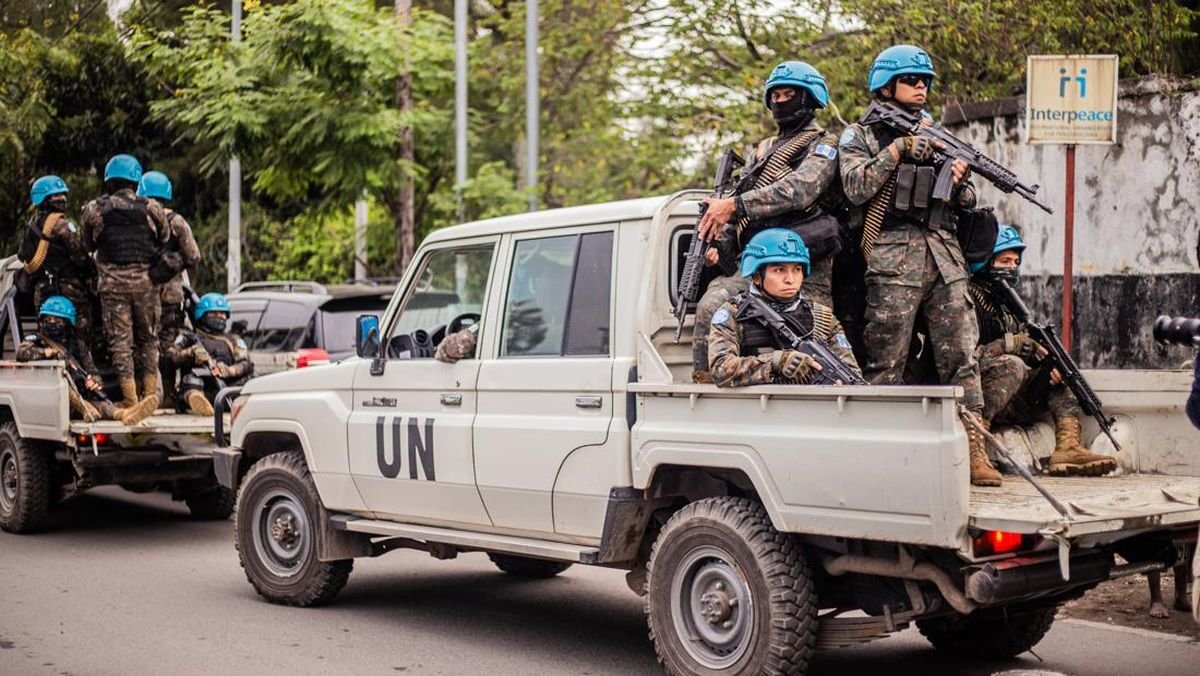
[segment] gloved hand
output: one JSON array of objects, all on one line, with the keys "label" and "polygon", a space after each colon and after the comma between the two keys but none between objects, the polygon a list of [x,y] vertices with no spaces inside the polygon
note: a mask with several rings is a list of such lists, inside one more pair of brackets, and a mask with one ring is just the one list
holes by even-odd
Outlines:
[{"label": "gloved hand", "polygon": [[230,367],[224,363],[214,362],[212,365],[212,370],[214,375],[220,378],[225,379],[229,377],[231,372]]},{"label": "gloved hand", "polygon": [[1031,359],[1040,352],[1038,343],[1032,337],[1025,333],[1020,333],[1016,334],[1005,334],[1004,339],[1005,353],[1015,355],[1026,361]]},{"label": "gloved hand", "polygon": [[83,400],[80,404],[82,418],[86,422],[94,422],[100,420],[102,416],[98,409],[91,403]]},{"label": "gloved hand", "polygon": [[191,355],[194,361],[198,365],[203,365],[208,363],[210,359],[209,355],[202,343],[197,343],[190,348]]},{"label": "gloved hand", "polygon": [[893,141],[893,145],[899,152],[901,159],[908,158],[913,161],[920,162],[928,159],[932,156],[935,149],[934,142],[929,138],[917,136],[902,136]]},{"label": "gloved hand", "polygon": [[775,352],[771,360],[772,372],[787,380],[804,380],[812,370],[821,370],[820,364],[810,356],[804,353],[792,350],[781,350]]}]

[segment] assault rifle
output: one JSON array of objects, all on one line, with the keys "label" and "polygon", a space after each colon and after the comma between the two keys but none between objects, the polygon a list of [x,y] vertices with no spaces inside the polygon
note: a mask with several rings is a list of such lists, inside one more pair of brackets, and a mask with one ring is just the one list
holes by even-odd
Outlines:
[{"label": "assault rifle", "polygon": [[802,338],[789,326],[784,318],[756,295],[749,293],[744,297],[754,306],[755,310],[772,331],[785,340],[792,349],[810,356],[821,365],[821,370],[813,373],[808,384],[831,385],[841,384],[850,385],[866,385],[866,381],[856,373],[823,344],[818,341]]},{"label": "assault rifle", "polygon": [[[701,280],[705,265],[705,253],[709,244],[700,237],[699,224],[707,209],[707,205],[702,203],[679,281],[677,287],[674,312],[678,322],[675,334],[675,342],[679,343],[687,311],[688,304],[698,302],[702,295]],[[744,159],[731,149],[726,148],[719,158],[714,184],[713,197],[722,197],[729,188],[735,170],[745,165]],[[720,261],[725,274],[734,274],[732,262]]]},{"label": "assault rifle", "polygon": [[87,387],[86,382],[90,375],[76,360],[65,345],[54,342],[35,334],[35,344],[41,347],[50,347],[62,352],[62,360],[77,391],[83,399],[95,402],[111,402],[102,387],[98,390],[92,390]]},{"label": "assault rifle", "polygon": [[980,150],[956,137],[938,124],[922,124],[922,114],[908,111],[891,102],[873,101],[868,108],[861,122],[866,125],[882,122],[901,134],[926,137],[941,145],[935,149],[934,160],[939,170],[932,194],[933,198],[947,203],[951,198],[954,185],[952,167],[954,159],[964,160],[972,172],[980,176],[1005,193],[1015,193],[1048,213],[1053,213],[1053,209],[1036,198],[1039,185],[1030,186],[1021,182],[1015,173],[985,155]]},{"label": "assault rifle", "polygon": [[1113,436],[1111,426],[1116,420],[1103,411],[1102,403],[1083,377],[1078,367],[1070,355],[1064,348],[1051,324],[1039,325],[1032,320],[1029,310],[1015,290],[1004,279],[993,279],[991,283],[999,292],[1001,303],[1011,311],[1019,321],[1026,325],[1032,338],[1047,351],[1046,358],[1052,368],[1056,369],[1079,403],[1082,411],[1096,420],[1101,430],[1110,440],[1117,451],[1122,447]]}]

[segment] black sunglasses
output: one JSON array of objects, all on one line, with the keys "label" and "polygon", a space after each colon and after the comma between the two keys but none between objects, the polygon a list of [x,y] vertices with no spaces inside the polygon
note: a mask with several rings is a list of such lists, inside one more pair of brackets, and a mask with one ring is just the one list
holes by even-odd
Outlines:
[{"label": "black sunglasses", "polygon": [[929,89],[932,79],[929,75],[904,74],[904,75],[897,76],[896,80],[900,83],[914,87],[919,83],[924,83],[925,87]]}]

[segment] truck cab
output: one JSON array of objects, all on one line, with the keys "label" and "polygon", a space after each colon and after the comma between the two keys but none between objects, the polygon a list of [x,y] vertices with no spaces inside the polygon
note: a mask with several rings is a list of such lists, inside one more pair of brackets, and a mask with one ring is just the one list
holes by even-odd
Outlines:
[{"label": "truck cab", "polygon": [[[354,558],[414,547],[439,558],[484,551],[503,571],[543,578],[580,563],[625,569],[630,588],[645,597],[650,632],[661,662],[670,673],[803,673],[814,650],[862,643],[916,623],[939,650],[993,657],[1013,656],[1035,645],[1050,627],[1057,605],[1112,577],[1163,569],[1188,559],[1200,516],[1200,459],[1189,455],[1182,405],[1191,375],[1172,372],[1088,373],[1094,388],[1117,418],[1121,473],[1107,478],[1006,478],[1001,488],[973,488],[969,482],[966,435],[959,413],[960,389],[948,386],[760,386],[724,389],[692,382],[689,331],[677,342],[670,308],[703,193],[690,191],[669,196],[512,216],[438,230],[424,242],[382,317],[359,319],[358,358],[254,380],[234,402],[231,446],[217,451],[217,475],[225,487],[239,489],[235,531],[241,563],[258,594],[275,603],[310,606],[332,600],[348,579]],[[474,355],[450,364],[432,358],[440,340],[475,323],[479,337]],[[1013,451],[1036,467],[1039,449],[1022,430],[1012,430]]]}]

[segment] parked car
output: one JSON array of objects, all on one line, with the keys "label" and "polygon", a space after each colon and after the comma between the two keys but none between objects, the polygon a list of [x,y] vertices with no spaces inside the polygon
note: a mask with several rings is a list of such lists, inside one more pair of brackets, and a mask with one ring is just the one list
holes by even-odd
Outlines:
[{"label": "parked car", "polygon": [[395,285],[363,283],[324,286],[316,282],[298,281],[244,282],[227,296],[232,308],[230,327],[245,340],[250,350],[256,376],[328,361],[338,361],[354,354],[355,318],[362,313],[381,314],[390,300]]}]

